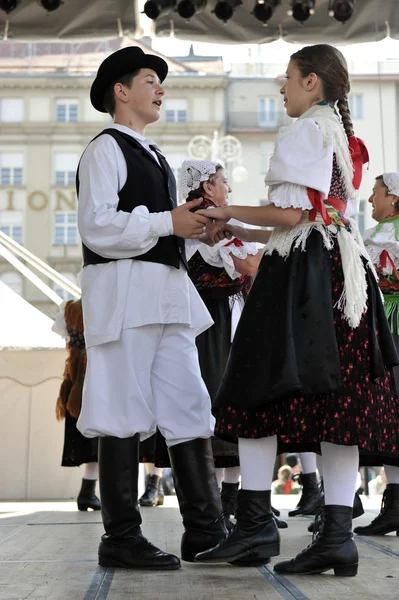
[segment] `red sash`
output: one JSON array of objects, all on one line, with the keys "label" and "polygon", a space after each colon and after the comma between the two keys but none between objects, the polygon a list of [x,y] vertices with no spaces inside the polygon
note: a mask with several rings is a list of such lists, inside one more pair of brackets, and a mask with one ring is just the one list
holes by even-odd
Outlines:
[{"label": "red sash", "polygon": [[[311,188],[307,188],[308,197],[313,207],[309,214],[309,221],[315,221],[317,212],[320,213],[325,224],[328,225],[332,223],[331,219],[328,213],[325,203],[326,202],[342,214],[345,214],[346,208],[346,203],[337,198],[329,197],[324,201],[320,192]],[[362,168],[364,164],[369,162],[369,156],[368,151],[362,139],[353,136],[349,136],[348,140],[354,171],[352,183],[355,189],[358,190],[360,186],[362,178]]]}]

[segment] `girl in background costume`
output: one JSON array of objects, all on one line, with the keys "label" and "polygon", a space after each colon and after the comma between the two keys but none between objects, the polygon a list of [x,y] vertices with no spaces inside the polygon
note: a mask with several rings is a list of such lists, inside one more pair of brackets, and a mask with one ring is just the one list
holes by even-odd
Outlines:
[{"label": "girl in background costume", "polygon": [[78,509],[84,511],[90,509],[97,510],[101,509],[100,501],[95,494],[95,488],[98,477],[98,460],[97,451],[98,443],[97,438],[89,439],[83,436],[75,426],[80,413],[81,408],[83,384],[86,367],[86,352],[83,325],[83,318],[81,300],[71,301],[62,304],[56,318],[52,329],[66,339],[68,354],[65,366],[64,375],[56,405],[56,414],[57,420],[65,419],[65,426],[64,443],[62,459],[62,466],[68,467],[79,466],[85,463],[85,469],[81,489],[77,498]]},{"label": "girl in background costume", "polygon": [[[242,482],[238,497],[237,524],[234,530],[212,550],[198,554],[195,560],[203,562],[228,562],[245,558],[259,564],[280,553],[279,535],[272,516],[270,497],[271,481],[276,452],[299,451],[321,451],[326,505],[322,507],[323,526],[314,541],[293,559],[275,564],[275,572],[286,574],[310,574],[333,570],[336,575],[353,576],[357,574],[359,557],[352,533],[352,510],[359,460],[359,450],[395,452],[399,443],[399,403],[390,367],[399,363],[384,312],[376,278],[355,222],[345,216],[348,201],[355,196],[368,155],[363,143],[355,137],[348,107],[349,79],[345,58],[331,45],[322,44],[304,48],[292,55],[287,70],[287,80],[281,90],[287,114],[298,120],[279,132],[266,180],[269,190],[269,205],[260,207],[234,206],[214,209],[213,218],[227,223],[231,217],[253,225],[275,227],[266,246],[264,255],[238,325],[224,378],[215,401],[216,435],[230,441],[238,440]],[[262,241],[266,235],[263,230],[249,230],[247,241]],[[234,235],[234,226],[227,226]]]},{"label": "girl in background costume", "polygon": [[[254,243],[242,242],[236,238],[232,240],[224,239],[212,247],[190,241],[186,241],[186,253],[188,260],[189,275],[213,319],[214,325],[196,338],[201,372],[211,398],[214,399],[223,376],[235,331],[246,298],[260,262],[261,252]],[[203,200],[198,209],[211,209],[228,204],[228,196],[231,192],[224,168],[218,162],[194,160],[185,160],[180,171],[180,201],[184,202],[199,198]],[[230,525],[229,516],[234,514],[240,474],[237,444],[225,441],[214,437],[212,443],[218,485],[221,490],[221,498],[227,524]]]},{"label": "girl in background costume", "polygon": [[[366,232],[364,236],[365,245],[379,276],[379,285],[384,297],[384,308],[396,347],[399,351],[399,233],[399,172],[390,172],[377,177],[369,201],[373,207],[372,217],[379,222],[376,226]],[[395,531],[399,536],[399,453],[395,456],[388,456],[382,457],[387,481],[387,486],[384,493],[380,513],[368,526],[359,526],[354,529],[355,533],[361,535],[383,535]],[[394,373],[397,391],[399,388],[399,367],[394,367]],[[366,461],[368,465],[374,464],[374,458],[369,456]]]}]

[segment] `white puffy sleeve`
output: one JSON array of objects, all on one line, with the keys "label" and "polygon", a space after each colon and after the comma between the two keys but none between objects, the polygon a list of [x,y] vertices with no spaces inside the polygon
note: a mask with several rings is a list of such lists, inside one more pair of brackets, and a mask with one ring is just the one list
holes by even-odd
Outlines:
[{"label": "white puffy sleeve", "polygon": [[311,188],[321,192],[323,199],[327,198],[331,183],[333,159],[333,145],[324,145],[323,135],[317,124],[311,119],[299,119],[294,125],[284,130],[277,135],[275,149],[269,165],[269,170],[264,181],[269,187],[269,202],[283,208],[301,208],[308,211],[313,208],[307,194],[307,188]]},{"label": "white puffy sleeve", "polygon": [[[231,255],[244,259],[251,255],[256,255],[258,251],[258,246],[254,243],[240,241],[239,245],[234,244],[235,238],[232,240],[224,239],[211,247],[196,240],[192,241],[196,243],[186,243],[186,256],[188,260],[198,251],[205,262],[211,266],[224,268],[231,279],[235,279],[242,275],[236,269]],[[245,226],[244,224],[234,219],[230,219],[229,223],[234,225]],[[207,210],[212,210],[212,207],[208,207]]]},{"label": "white puffy sleeve", "polygon": [[[377,233],[375,227],[366,231],[363,238],[367,250],[374,266],[379,267],[381,266],[381,255],[384,250],[388,253],[391,260],[397,269],[399,269],[399,243],[396,239],[396,235],[395,228],[393,223],[384,223],[381,228]],[[393,271],[392,263],[387,259],[386,266],[382,269],[383,275],[390,275]]]},{"label": "white puffy sleeve", "polygon": [[65,318],[65,314],[66,300],[59,307],[58,312],[56,316],[52,327],[52,331],[58,334],[63,338],[67,340],[69,336],[67,329]]}]

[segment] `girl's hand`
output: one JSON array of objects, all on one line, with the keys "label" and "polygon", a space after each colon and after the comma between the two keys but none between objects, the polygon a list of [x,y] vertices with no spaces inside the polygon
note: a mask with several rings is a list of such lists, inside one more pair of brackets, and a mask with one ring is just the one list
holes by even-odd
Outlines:
[{"label": "girl's hand", "polygon": [[223,207],[211,208],[204,210],[198,210],[196,214],[200,215],[209,219],[219,221],[225,223],[231,219],[230,208],[229,206]]},{"label": "girl's hand", "polygon": [[223,226],[223,230],[230,233],[234,237],[244,242],[250,242],[254,241],[253,238],[253,231],[252,229],[234,225],[228,223]]}]

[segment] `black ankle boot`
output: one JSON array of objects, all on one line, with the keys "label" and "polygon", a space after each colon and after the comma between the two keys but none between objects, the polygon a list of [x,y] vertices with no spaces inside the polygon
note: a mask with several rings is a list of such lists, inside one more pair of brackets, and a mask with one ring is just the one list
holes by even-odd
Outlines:
[{"label": "black ankle boot", "polygon": [[156,475],[150,475],[148,478],[145,491],[139,500],[140,506],[147,507],[162,506],[164,503],[164,494],[163,489],[162,478]]},{"label": "black ankle boot", "polygon": [[288,523],[285,521],[281,519],[274,515],[274,519],[279,530],[280,529],[284,529],[288,528]]},{"label": "black ankle boot", "polygon": [[171,570],[178,569],[181,565],[179,560],[176,556],[165,553],[150,543],[142,534],[140,525],[142,521],[138,505],[139,434],[129,438],[121,439],[114,437],[103,437],[99,439],[99,477],[101,496],[103,524],[106,533],[102,537],[99,548],[99,564],[104,567],[118,568],[156,570]]},{"label": "black ankle boot", "polygon": [[316,535],[312,543],[292,560],[278,563],[273,567],[276,572],[282,574],[318,574],[333,569],[336,576],[356,576],[358,569],[358,554],[352,533],[352,507],[333,505],[327,505],[322,508],[322,522],[320,530]]},{"label": "black ankle boot", "polygon": [[82,479],[82,484],[81,489],[77,498],[77,504],[79,511],[86,511],[90,508],[93,510],[101,510],[101,504],[98,498],[95,493],[96,480]]},{"label": "black ankle boot", "polygon": [[196,562],[216,563],[225,562],[235,562],[250,557],[254,567],[256,560],[258,565],[265,564],[271,556],[278,556],[280,548],[280,536],[271,510],[270,497],[270,491],[254,491],[241,489],[238,493],[238,505],[236,513],[237,522],[235,527],[226,540],[221,541],[215,548],[199,554],[195,557]]},{"label": "black ankle boot", "polygon": [[223,512],[227,529],[230,531],[234,528],[234,523],[230,519],[231,515],[235,515],[235,513],[237,506],[237,498],[239,483],[228,483],[222,482],[221,495],[221,500]]},{"label": "black ankle boot", "polygon": [[323,496],[318,482],[316,473],[310,473],[308,474],[301,474],[301,480],[303,487],[302,494],[297,506],[294,510],[289,512],[287,516],[291,517],[301,515],[316,515],[319,511],[323,503]]},{"label": "black ankle boot", "polygon": [[[356,491],[354,499],[353,508],[352,519],[355,519],[359,517],[363,514],[364,514],[364,511],[361,499],[358,493]],[[307,530],[311,533],[313,533],[315,526],[315,521],[312,521],[308,526]],[[321,510],[316,517],[320,519],[321,519]]]},{"label": "black ankle boot", "polygon": [[379,515],[367,526],[359,526],[354,529],[354,532],[359,535],[369,536],[370,535],[384,535],[396,531],[396,535],[399,536],[399,484],[388,484],[382,498],[381,509]]},{"label": "black ankle boot", "polygon": [[227,535],[222,506],[215,473],[211,440],[198,438],[190,441],[175,445],[169,448],[169,453],[178,501],[185,531],[184,531],[181,542],[181,558],[188,562],[193,562],[196,554],[213,547]]}]

